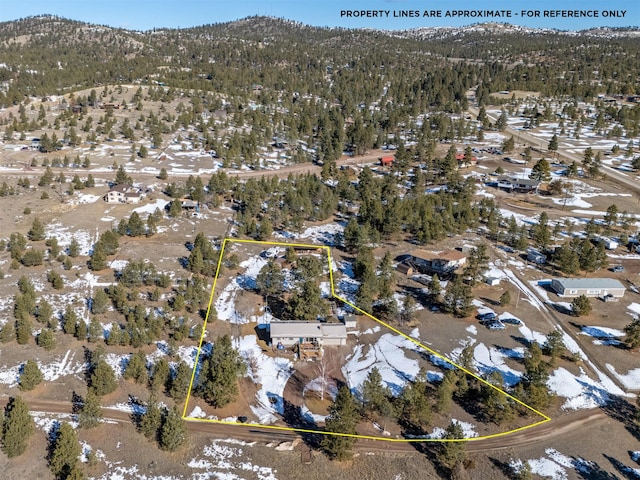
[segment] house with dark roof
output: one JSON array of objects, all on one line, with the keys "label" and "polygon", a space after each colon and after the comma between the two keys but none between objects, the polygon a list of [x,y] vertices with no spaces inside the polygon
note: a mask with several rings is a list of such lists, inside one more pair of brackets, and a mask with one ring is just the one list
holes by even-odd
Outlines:
[{"label": "house with dark roof", "polygon": [[466,263],[466,254],[456,250],[448,250],[435,252],[418,249],[416,249],[408,253],[409,258],[406,262],[422,273],[432,274],[435,273],[440,275],[445,274],[451,274]]}]

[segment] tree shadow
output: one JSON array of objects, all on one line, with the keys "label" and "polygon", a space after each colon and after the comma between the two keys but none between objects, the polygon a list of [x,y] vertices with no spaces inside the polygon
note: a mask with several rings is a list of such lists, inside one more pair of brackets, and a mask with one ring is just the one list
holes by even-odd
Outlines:
[{"label": "tree shadow", "polygon": [[[619,473],[623,475],[623,477],[629,480],[637,480],[638,478],[634,472],[633,468],[628,467],[618,460],[606,454],[602,454],[616,469]],[[616,478],[615,476],[610,478]]]},{"label": "tree shadow", "polygon": [[602,411],[606,413],[611,418],[618,421],[623,424],[628,432],[636,438],[636,440],[640,441],[640,426],[633,420],[636,415],[636,407],[635,407],[625,399],[617,396],[612,396],[608,402],[600,407]]}]

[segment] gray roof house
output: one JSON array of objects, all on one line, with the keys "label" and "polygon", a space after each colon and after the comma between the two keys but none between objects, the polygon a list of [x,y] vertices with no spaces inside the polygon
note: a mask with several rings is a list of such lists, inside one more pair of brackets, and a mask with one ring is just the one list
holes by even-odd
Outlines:
[{"label": "gray roof house", "polygon": [[622,283],[615,279],[607,278],[557,278],[552,280],[551,287],[559,296],[574,297],[582,295],[589,297],[605,296],[609,295],[619,298],[623,296],[626,289]]},{"label": "gray roof house", "polygon": [[296,344],[316,344],[319,346],[342,345],[346,344],[347,335],[346,326],[342,323],[329,323],[298,321],[282,322],[274,322],[270,323],[270,335],[272,344],[276,344],[280,343],[284,346],[292,346]]}]

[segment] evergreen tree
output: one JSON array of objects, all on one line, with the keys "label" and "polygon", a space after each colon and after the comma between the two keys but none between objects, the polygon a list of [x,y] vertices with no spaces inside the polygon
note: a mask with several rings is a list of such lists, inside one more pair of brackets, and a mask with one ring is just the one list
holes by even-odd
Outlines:
[{"label": "evergreen tree", "polygon": [[172,398],[178,402],[180,402],[186,398],[191,380],[191,370],[185,362],[180,361],[173,376],[170,381],[169,394]]},{"label": "evergreen tree", "polygon": [[444,295],[443,304],[446,311],[460,317],[465,317],[469,315],[473,308],[472,302],[473,298],[471,287],[463,282],[462,276],[456,275],[448,284]]},{"label": "evergreen tree", "polygon": [[559,143],[558,138],[556,134],[554,134],[550,140],[547,147],[548,151],[553,152],[554,154],[558,151]]},{"label": "evergreen tree", "polygon": [[95,315],[103,314],[108,310],[109,304],[109,299],[106,293],[103,288],[98,288],[93,297],[91,303],[91,312]]},{"label": "evergreen tree", "polygon": [[175,406],[170,410],[168,411],[161,426],[159,438],[160,447],[164,450],[172,452],[175,451],[185,444],[188,438],[186,424]]},{"label": "evergreen tree", "polygon": [[549,162],[546,159],[542,158],[534,165],[530,174],[529,178],[540,181],[544,182],[548,182],[551,178],[551,171]]},{"label": "evergreen tree", "polygon": [[438,461],[445,467],[452,471],[462,466],[467,457],[466,448],[466,441],[459,441],[464,438],[464,432],[460,423],[455,421],[452,421],[445,431],[444,439],[452,440],[454,441],[443,442],[438,453]]},{"label": "evergreen tree", "polygon": [[37,363],[33,360],[27,360],[23,367],[22,373],[21,373],[19,381],[19,386],[20,390],[25,391],[29,391],[35,388],[39,384],[41,383],[44,377]]},{"label": "evergreen tree", "polygon": [[70,424],[63,422],[60,427],[51,448],[51,453],[49,461],[50,468],[56,479],[65,480],[72,478],[82,478],[78,465],[81,449],[76,432]]},{"label": "evergreen tree", "polygon": [[591,312],[592,308],[590,301],[588,297],[584,295],[581,295],[573,299],[571,303],[571,307],[574,315],[579,317],[588,315]]},{"label": "evergreen tree", "polygon": [[132,237],[137,237],[145,235],[145,225],[139,216],[137,212],[134,211],[130,216],[128,222],[128,235]]},{"label": "evergreen tree", "polygon": [[284,275],[279,265],[271,259],[270,259],[265,266],[261,269],[256,278],[256,286],[259,293],[263,296],[268,298],[274,295],[281,293],[284,289]]},{"label": "evergreen tree", "polygon": [[123,373],[123,377],[126,379],[133,379],[135,383],[146,384],[148,380],[148,373],[146,363],[146,357],[143,351],[138,351],[137,353],[131,356],[127,365]]},{"label": "evergreen tree", "polygon": [[433,303],[438,303],[440,299],[442,289],[438,275],[434,274],[431,279],[428,286],[429,296],[429,300]]},{"label": "evergreen tree", "polygon": [[164,357],[162,357],[156,361],[152,368],[152,375],[149,382],[152,392],[162,392],[166,387],[170,378],[170,369],[169,365],[167,361]]},{"label": "evergreen tree", "polygon": [[123,165],[120,165],[116,173],[115,182],[113,183],[120,184],[127,184],[131,185],[133,182],[131,177],[127,175],[124,169]]},{"label": "evergreen tree", "polygon": [[156,439],[158,436],[160,428],[162,425],[162,413],[158,404],[154,399],[151,399],[147,404],[146,410],[140,419],[139,428],[140,432],[150,439]]},{"label": "evergreen tree", "polygon": [[56,339],[54,334],[52,330],[48,329],[43,329],[38,335],[36,341],[37,345],[43,348],[48,351],[54,349],[56,345]]},{"label": "evergreen tree", "polygon": [[426,372],[424,368],[421,369],[413,382],[407,384],[403,390],[401,396],[401,421],[411,428],[417,430],[421,434],[431,421],[431,408],[428,397]]},{"label": "evergreen tree", "polygon": [[436,405],[436,410],[440,413],[444,413],[448,412],[452,402],[456,384],[455,373],[451,370],[447,370],[437,390]]},{"label": "evergreen tree", "polygon": [[640,347],[640,317],[636,317],[632,322],[628,324],[624,327],[624,331],[626,335],[625,339],[625,343],[629,349],[636,349]]},{"label": "evergreen tree", "polygon": [[97,396],[103,396],[113,392],[117,387],[116,376],[111,366],[103,359],[99,359],[93,368],[90,377],[90,388],[94,391]]},{"label": "evergreen tree", "polygon": [[72,237],[71,241],[68,247],[67,248],[67,252],[70,257],[74,258],[78,256],[80,250],[80,246],[78,242],[75,238],[76,237]]},{"label": "evergreen tree", "polygon": [[[504,392],[483,384],[482,388],[484,392],[484,413],[487,419],[499,425],[505,421],[511,419],[513,415],[513,410],[509,401]],[[502,376],[498,370],[491,372],[487,381],[501,390],[504,388]]]},{"label": "evergreen tree", "polygon": [[106,263],[107,257],[101,242],[98,241],[94,246],[94,248],[89,260],[88,263],[89,268],[93,271],[97,271],[105,269],[107,265]]},{"label": "evergreen tree", "polygon": [[511,296],[509,291],[507,289],[506,291],[502,293],[500,297],[499,302],[501,306],[505,306],[509,304],[511,301]]},{"label": "evergreen tree", "polygon": [[31,228],[28,232],[27,236],[29,240],[34,241],[40,241],[45,239],[45,228],[43,223],[37,218],[35,218],[32,224]]},{"label": "evergreen tree", "polygon": [[377,412],[382,415],[389,415],[391,407],[389,400],[391,393],[388,387],[385,387],[382,383],[382,377],[377,367],[373,367],[362,384],[362,395],[364,406],[367,410]]},{"label": "evergreen tree", "polygon": [[203,362],[201,377],[200,393],[206,401],[210,403],[217,408],[223,407],[234,401],[238,393],[237,378],[245,372],[246,367],[237,351],[232,346],[229,334],[218,338],[214,345],[211,356]]},{"label": "evergreen tree", "polygon": [[163,167],[160,170],[158,177],[159,179],[163,180],[167,180],[168,176],[167,170]]},{"label": "evergreen tree", "polygon": [[555,329],[547,334],[546,339],[542,347],[543,353],[551,357],[551,366],[555,365],[555,360],[563,354],[566,349],[563,339],[562,331]]},{"label": "evergreen tree", "polygon": [[179,199],[174,199],[170,204],[169,212],[169,216],[173,218],[179,217],[181,215],[182,211],[182,204]]},{"label": "evergreen tree", "polygon": [[[329,408],[329,414],[326,420],[326,430],[329,432],[354,435],[358,432],[356,430],[360,417],[358,410],[357,405],[348,387],[343,385],[339,389],[335,401]],[[335,435],[325,435],[322,440],[322,447],[330,458],[338,460],[346,460],[352,456],[352,449],[356,439],[355,437]]]},{"label": "evergreen tree", "polygon": [[103,416],[102,412],[102,408],[100,404],[100,399],[96,394],[93,389],[89,389],[82,406],[79,411],[78,416],[78,423],[81,428],[92,428],[98,426]]},{"label": "evergreen tree", "polygon": [[21,455],[26,451],[28,438],[34,433],[34,423],[29,413],[28,406],[20,396],[10,397],[4,411],[4,415],[2,427],[2,449],[7,456],[11,458]]}]

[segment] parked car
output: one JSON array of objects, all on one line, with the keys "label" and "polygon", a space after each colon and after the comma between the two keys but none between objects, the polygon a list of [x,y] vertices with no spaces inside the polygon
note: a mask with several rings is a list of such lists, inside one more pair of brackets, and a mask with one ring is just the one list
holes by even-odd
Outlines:
[{"label": "parked car", "polygon": [[625,270],[624,266],[620,265],[615,265],[617,266],[610,267],[609,271],[617,273],[620,272],[624,272]]},{"label": "parked car", "polygon": [[497,320],[493,320],[488,322],[484,325],[490,330],[504,330],[505,326],[501,321]]},{"label": "parked car", "polygon": [[247,423],[248,421],[248,417],[244,416],[238,416],[237,418],[237,422],[240,423]]},{"label": "parked car", "polygon": [[515,318],[503,318],[499,320],[502,322],[502,323],[514,325],[522,325],[522,323],[519,319]]},{"label": "parked car", "polygon": [[493,320],[496,318],[496,314],[493,312],[484,312],[486,313],[478,314],[477,316],[478,320],[482,321],[481,322]]}]

